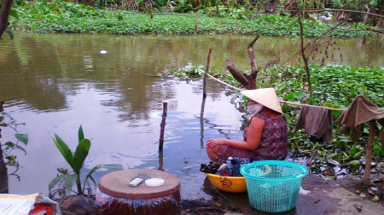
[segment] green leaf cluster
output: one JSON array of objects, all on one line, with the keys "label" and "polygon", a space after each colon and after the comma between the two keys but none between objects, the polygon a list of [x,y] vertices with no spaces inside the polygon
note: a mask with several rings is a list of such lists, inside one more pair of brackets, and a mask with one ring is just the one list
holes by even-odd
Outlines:
[{"label": "green leaf cluster", "polygon": [[[71,172],[65,169],[61,168],[58,169],[59,175],[50,182],[49,187],[49,191],[51,196],[57,195],[62,196],[68,195],[74,192],[78,195],[84,195],[86,190],[90,185],[88,180],[91,180],[95,185],[96,182],[92,175],[96,171],[100,169],[122,169],[111,165],[98,165],[94,167],[91,171],[87,173],[83,182],[81,179],[81,171],[86,158],[87,158],[91,145],[91,140],[84,138],[84,133],[81,125],[78,131],[78,144],[75,151],[73,153],[66,143],[56,134],[55,134],[53,141],[63,157],[72,169]],[[77,192],[72,190],[75,183],[77,187]],[[53,190],[53,188],[58,185],[60,187],[56,190]]]},{"label": "green leaf cluster", "polygon": [[27,146],[29,139],[29,135],[24,133],[19,133],[18,128],[18,126],[22,125],[26,125],[23,123],[18,123],[9,113],[5,112],[1,112],[0,119],[0,127],[10,128],[11,129],[15,131],[15,135],[14,136],[16,140],[16,142],[10,141],[8,141],[1,145],[3,154],[5,159],[5,161],[4,161],[7,166],[11,166],[16,168],[11,174],[15,174],[18,170],[20,166],[20,165],[17,159],[17,156],[12,153],[14,150],[18,150],[24,152],[25,156],[27,153],[26,149],[22,146]]}]

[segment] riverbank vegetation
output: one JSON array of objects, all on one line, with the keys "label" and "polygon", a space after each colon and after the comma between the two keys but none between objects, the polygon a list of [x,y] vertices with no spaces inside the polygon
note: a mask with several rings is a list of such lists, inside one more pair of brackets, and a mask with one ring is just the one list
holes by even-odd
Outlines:
[{"label": "riverbank vegetation", "polygon": [[[157,1],[128,1],[132,4],[126,4],[122,1],[91,1],[93,6],[62,1],[44,1],[36,0],[32,2],[26,1],[18,1],[14,5],[9,27],[15,30],[43,33],[96,33],[126,35],[148,34],[165,35],[212,34],[226,34],[284,36],[299,36],[300,28],[296,13],[293,9],[309,9],[303,2],[299,8],[293,7],[288,0],[283,4],[273,4],[273,12],[264,8],[268,6],[267,1],[239,3],[235,1],[198,3],[198,1],[169,1],[165,2]],[[364,22],[354,22],[355,13],[322,11],[317,13],[305,12],[303,22],[303,32],[306,37],[321,37],[325,36],[340,37],[352,37],[371,36],[383,31],[382,23],[376,20],[377,16],[368,16],[363,13],[359,17],[368,19]],[[374,4],[369,7],[378,8],[378,4]]]}]

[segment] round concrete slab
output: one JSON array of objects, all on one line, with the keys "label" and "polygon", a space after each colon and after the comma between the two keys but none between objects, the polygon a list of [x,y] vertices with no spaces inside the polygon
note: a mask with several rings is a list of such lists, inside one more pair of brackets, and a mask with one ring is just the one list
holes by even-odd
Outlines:
[{"label": "round concrete slab", "polygon": [[[178,179],[174,176],[170,174],[163,171],[147,169],[130,169],[128,170],[123,170],[107,174],[101,178],[99,182],[98,187],[102,192],[111,196],[119,198],[134,199],[146,199],[163,197],[169,195],[179,192],[180,187],[180,183]],[[140,175],[145,175],[149,178],[143,178],[145,182],[145,180],[151,178],[160,178],[164,180],[165,184],[161,186],[153,187],[148,186],[144,183],[142,183],[136,187],[132,187],[128,185],[130,181],[137,177],[140,177]]]}]

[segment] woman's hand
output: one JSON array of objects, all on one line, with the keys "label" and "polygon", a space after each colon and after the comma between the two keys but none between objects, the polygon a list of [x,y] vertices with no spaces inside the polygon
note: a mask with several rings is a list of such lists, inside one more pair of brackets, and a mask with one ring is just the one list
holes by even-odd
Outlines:
[{"label": "woman's hand", "polygon": [[225,143],[227,139],[223,138],[214,138],[216,139],[211,139],[207,141],[207,147],[214,147],[218,145],[227,144]]}]

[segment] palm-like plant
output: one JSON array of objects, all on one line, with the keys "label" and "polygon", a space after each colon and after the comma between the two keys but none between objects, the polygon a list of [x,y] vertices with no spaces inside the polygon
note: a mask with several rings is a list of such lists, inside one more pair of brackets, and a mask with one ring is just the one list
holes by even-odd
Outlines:
[{"label": "palm-like plant", "polygon": [[[91,142],[89,139],[85,139],[83,131],[82,126],[80,126],[78,132],[78,144],[75,152],[72,152],[64,141],[56,134],[53,139],[55,144],[65,159],[72,169],[72,171],[68,171],[67,169],[59,168],[58,171],[60,174],[50,182],[49,187],[49,191],[52,197],[53,196],[57,191],[60,196],[64,196],[68,195],[72,192],[74,192],[78,195],[85,195],[85,189],[90,187],[88,180],[90,179],[96,186],[96,182],[92,175],[97,170],[104,168],[105,169],[113,169],[117,170],[121,168],[110,165],[98,165],[93,168],[86,176],[83,182],[81,180],[81,171],[83,167],[84,162],[89,152],[91,146]],[[72,190],[72,186],[76,183],[77,188],[77,192]],[[59,187],[56,192],[52,192],[52,190],[57,184]],[[88,194],[90,194],[91,189],[88,189]]]}]

